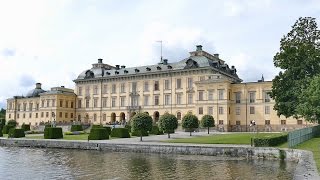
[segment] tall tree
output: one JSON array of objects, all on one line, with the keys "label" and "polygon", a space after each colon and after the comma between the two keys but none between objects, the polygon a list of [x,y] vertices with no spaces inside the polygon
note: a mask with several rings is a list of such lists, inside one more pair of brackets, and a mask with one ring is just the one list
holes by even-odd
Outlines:
[{"label": "tall tree", "polygon": [[160,117],[159,124],[160,129],[168,134],[168,138],[170,138],[170,133],[175,131],[174,130],[178,127],[178,122],[177,118],[172,114],[166,113],[164,114]]},{"label": "tall tree", "polygon": [[299,116],[298,107],[301,102],[300,94],[307,88],[312,78],[313,77],[320,73],[320,35],[315,18],[309,17],[300,17],[292,27],[292,30],[280,40],[280,50],[274,57],[274,66],[283,69],[273,80],[272,92],[269,95],[275,100],[275,104],[274,108],[277,112],[278,116],[283,115],[286,117],[292,116],[297,118]]}]

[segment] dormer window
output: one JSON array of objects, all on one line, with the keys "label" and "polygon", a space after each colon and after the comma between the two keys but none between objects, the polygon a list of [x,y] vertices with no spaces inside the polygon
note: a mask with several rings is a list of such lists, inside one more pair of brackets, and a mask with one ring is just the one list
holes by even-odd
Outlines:
[{"label": "dormer window", "polygon": [[117,71],[115,71],[115,74],[119,74],[119,72]]},{"label": "dormer window", "polygon": [[136,68],[135,71],[136,73],[139,72],[139,69]]},{"label": "dormer window", "polygon": [[157,70],[161,70],[161,67],[159,66],[157,66]]},{"label": "dormer window", "polygon": [[151,68],[147,67],[146,69],[147,71],[151,71]]},{"label": "dormer window", "polygon": [[110,75],[110,72],[106,72],[107,75]]},{"label": "dormer window", "polygon": [[170,65],[167,66],[168,69],[172,69],[172,66]]},{"label": "dormer window", "polygon": [[126,70],[124,70],[124,73],[127,74],[129,72]]}]

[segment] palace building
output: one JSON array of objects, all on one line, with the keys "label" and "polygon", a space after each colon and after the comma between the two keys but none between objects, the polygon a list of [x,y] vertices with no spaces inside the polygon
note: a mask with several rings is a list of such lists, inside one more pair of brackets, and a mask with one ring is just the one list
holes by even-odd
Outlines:
[{"label": "palace building", "polygon": [[255,121],[258,131],[283,131],[304,127],[307,123],[301,119],[278,117],[276,111],[273,110],[274,102],[269,96],[273,82],[262,79],[256,82],[244,82],[238,77],[236,68],[228,65],[225,61],[219,58],[219,54],[211,54],[203,50],[201,45],[198,45],[195,51],[190,52],[190,56],[180,61],[171,63],[167,59],[163,59],[160,63],[148,66],[132,67],[105,64],[102,59],[98,59],[98,63],[92,64],[92,68],[83,71],[75,80],[75,91],[62,87],[55,87],[48,91],[42,90],[40,84],[25,97],[16,96],[7,100],[7,119],[15,119],[20,123],[30,123],[34,125],[44,122],[52,121],[54,119],[58,122],[64,122],[79,121],[84,123],[103,124],[117,122],[121,123],[128,122],[133,115],[138,112],[145,112],[152,116],[155,123],[159,120],[160,116],[166,112],[172,113],[180,120],[189,112],[197,115],[200,120],[204,114],[209,114],[214,117],[217,129],[223,131],[250,131],[250,122]]}]

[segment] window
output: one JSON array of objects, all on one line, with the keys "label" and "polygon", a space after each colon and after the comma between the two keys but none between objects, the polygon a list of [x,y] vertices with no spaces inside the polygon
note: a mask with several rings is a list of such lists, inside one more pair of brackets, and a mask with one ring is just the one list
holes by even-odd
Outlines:
[{"label": "window", "polygon": [[286,120],[281,120],[281,125],[286,125]]},{"label": "window", "polygon": [[25,118],[25,113],[23,113],[23,118]]},{"label": "window", "polygon": [[209,90],[208,93],[208,100],[212,101],[213,99],[213,95],[214,91],[213,90]]},{"label": "window", "polygon": [[159,96],[157,95],[155,96],[154,97],[154,105],[159,105]]},{"label": "window", "polygon": [[165,90],[169,90],[170,88],[170,81],[168,80],[164,80],[165,88]]},{"label": "window", "polygon": [[29,103],[29,111],[32,111],[33,107],[33,103]]},{"label": "window", "polygon": [[199,81],[204,81],[205,80],[205,76],[200,76],[199,79]]},{"label": "window", "polygon": [[103,94],[106,94],[108,91],[108,86],[109,85],[105,84],[103,86]]},{"label": "window", "polygon": [[71,101],[71,108],[73,108],[74,103],[75,102]]},{"label": "window", "polygon": [[250,107],[250,111],[249,109],[250,113],[251,114],[255,114],[255,107],[251,106]]},{"label": "window", "polygon": [[264,102],[270,102],[270,97],[269,93],[271,92],[265,92],[264,95]]},{"label": "window", "polygon": [[26,111],[27,105],[26,103],[23,103],[23,111]]},{"label": "window", "polygon": [[188,104],[193,104],[193,95],[194,94],[190,93],[188,95]]},{"label": "window", "polygon": [[203,113],[203,107],[199,107],[198,112],[201,116]]},{"label": "window", "polygon": [[70,118],[73,118],[73,113],[71,113],[70,116]]},{"label": "window", "polygon": [[95,85],[93,87],[93,94],[96,95],[98,94],[98,87],[99,86]]},{"label": "window", "polygon": [[223,125],[223,123],[224,125],[223,120],[219,120],[219,125]]},{"label": "window", "polygon": [[132,92],[137,92],[137,82],[132,82]]},{"label": "window", "polygon": [[68,101],[66,101],[65,106],[67,109],[69,105]]},{"label": "window", "polygon": [[103,114],[103,121],[106,121],[106,114]]},{"label": "window", "polygon": [[241,108],[240,107],[236,107],[236,115],[240,115],[241,111]]},{"label": "window", "polygon": [[202,91],[198,91],[198,97],[199,101],[203,101],[204,99],[204,92]]},{"label": "window", "polygon": [[45,117],[44,116],[44,112],[41,112],[41,118]]},{"label": "window", "polygon": [[236,98],[234,99],[236,99],[236,103],[241,103],[241,92],[236,92],[235,94]]},{"label": "window", "polygon": [[144,82],[144,91],[148,92],[149,90],[149,84],[146,80],[146,82]]},{"label": "window", "polygon": [[125,97],[120,97],[120,106],[123,107],[125,106]]},{"label": "window", "polygon": [[81,115],[78,115],[78,121],[81,121]]},{"label": "window", "polygon": [[302,125],[303,120],[302,122],[302,120],[297,120],[297,124],[300,125]]},{"label": "window", "polygon": [[131,105],[134,106],[138,106],[139,104],[139,97],[137,96],[135,96],[131,98]]},{"label": "window", "polygon": [[238,125],[240,125],[240,121],[236,121],[236,125],[240,126]]},{"label": "window", "polygon": [[176,87],[177,89],[181,89],[182,88],[181,83],[181,79],[176,79]]},{"label": "window", "polygon": [[249,102],[251,103],[255,103],[255,92],[249,92]]},{"label": "window", "polygon": [[265,120],[265,125],[270,125],[270,120]]},{"label": "window", "polygon": [[224,98],[224,90],[223,89],[219,89],[218,92],[218,98],[219,100],[223,100]]},{"label": "window", "polygon": [[9,114],[9,119],[11,119],[11,114]]},{"label": "window", "polygon": [[106,108],[107,106],[107,98],[106,97],[102,99],[102,104],[103,108]]},{"label": "window", "polygon": [[29,113],[29,118],[33,117],[32,116],[32,113]]},{"label": "window", "polygon": [[60,107],[63,107],[63,102],[64,101],[60,100]]},{"label": "window", "polygon": [[38,118],[38,113],[36,113],[36,118]]},{"label": "window", "polygon": [[65,118],[68,118],[68,113],[65,113]]},{"label": "window", "polygon": [[178,93],[180,94],[176,94],[176,104],[178,105],[182,104],[182,94]]},{"label": "window", "polygon": [[89,108],[90,100],[88,99],[86,99],[86,108]]},{"label": "window", "polygon": [[[41,103],[41,107],[44,107],[45,100],[42,100]],[[20,108],[19,107],[19,109],[20,109]]]},{"label": "window", "polygon": [[180,120],[181,120],[181,115],[182,117],[181,112],[177,112],[177,119]]},{"label": "window", "polygon": [[46,116],[48,119],[49,115],[49,112],[46,112]]},{"label": "window", "polygon": [[52,107],[53,107],[57,106],[55,104],[55,99],[52,99]]},{"label": "window", "polygon": [[95,104],[93,104],[94,108],[97,108],[98,100],[99,99],[95,98],[93,103]]},{"label": "window", "polygon": [[154,84],[154,91],[159,91],[159,81],[155,81]]},{"label": "window", "polygon": [[193,78],[188,78],[187,80],[188,82],[187,87],[188,89],[192,89],[193,85]]},{"label": "window", "polygon": [[79,87],[78,90],[78,95],[81,96],[82,94],[82,87]]},{"label": "window", "polygon": [[22,104],[20,104],[19,103],[17,108],[19,112],[21,108],[20,109],[21,105]]},{"label": "window", "polygon": [[[120,87],[120,91],[121,93],[125,93],[125,83],[121,83]],[[133,87],[134,82],[133,84],[132,82],[132,92],[136,92],[134,88]]]},{"label": "window", "polygon": [[116,97],[112,97],[111,107],[116,107]]},{"label": "window", "polygon": [[224,114],[224,110],[223,107],[219,107],[218,110],[219,110],[219,114]]},{"label": "window", "polygon": [[37,102],[36,106],[36,110],[39,110],[39,104]]},{"label": "window", "polygon": [[113,94],[116,93],[116,84],[112,84],[112,92]]},{"label": "window", "polygon": [[82,100],[80,99],[78,99],[78,108],[81,108]]},{"label": "window", "polygon": [[86,89],[86,93],[85,91],[87,97],[88,96],[90,95],[90,86],[87,86]]},{"label": "window", "polygon": [[94,114],[94,121],[97,121],[97,116],[98,115]]},{"label": "window", "polygon": [[208,107],[208,113],[209,115],[213,115],[213,107]]},{"label": "window", "polygon": [[17,118],[19,118],[19,114],[17,114]]},{"label": "window", "polygon": [[148,106],[149,104],[149,96],[144,96],[144,106]]},{"label": "window", "polygon": [[171,104],[171,96],[167,94],[165,96],[165,105],[167,105]]},{"label": "window", "polygon": [[265,106],[265,114],[270,114],[270,106]]}]

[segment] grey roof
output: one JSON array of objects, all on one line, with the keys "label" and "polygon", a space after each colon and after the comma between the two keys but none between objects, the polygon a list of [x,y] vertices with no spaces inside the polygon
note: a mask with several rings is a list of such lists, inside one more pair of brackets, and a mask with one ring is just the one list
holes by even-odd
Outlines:
[{"label": "grey roof", "polygon": [[39,97],[40,95],[38,94],[42,93],[46,92],[46,91],[40,88],[36,88],[32,90],[27,93],[26,97],[30,98],[31,97]]},{"label": "grey roof", "polygon": [[[235,78],[241,81],[236,73],[236,70],[233,65],[231,69],[230,67],[221,60],[215,57],[214,58],[205,56],[192,56],[174,63],[161,63],[153,65],[135,67],[127,68],[123,68],[115,69],[117,68],[108,69],[99,67],[95,67],[86,70],[81,73],[75,81],[88,79],[105,77],[106,78],[111,77],[131,75],[135,75],[149,73],[164,72],[180,70],[186,69],[210,67],[222,73]],[[188,61],[192,61],[190,67]]]}]

